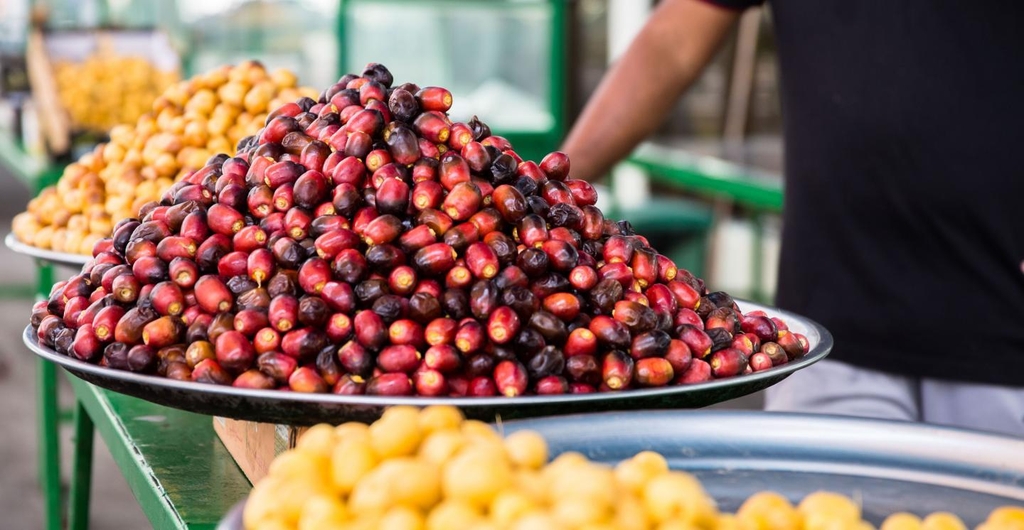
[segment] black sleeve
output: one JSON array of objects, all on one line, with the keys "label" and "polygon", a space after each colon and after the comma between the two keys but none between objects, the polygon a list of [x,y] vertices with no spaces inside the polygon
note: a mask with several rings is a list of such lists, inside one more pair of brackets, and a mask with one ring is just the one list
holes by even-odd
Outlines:
[{"label": "black sleeve", "polygon": [[765,0],[699,0],[710,4],[727,9],[738,10],[742,10],[763,4]]}]

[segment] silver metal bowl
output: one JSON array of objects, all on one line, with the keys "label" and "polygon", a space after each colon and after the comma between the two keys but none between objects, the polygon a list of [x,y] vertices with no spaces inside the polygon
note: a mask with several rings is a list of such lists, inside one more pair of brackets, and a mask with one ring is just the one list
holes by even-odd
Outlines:
[{"label": "silver metal bowl", "polygon": [[[591,414],[506,422],[498,426],[506,434],[522,429],[538,430],[547,440],[553,456],[568,451],[578,451],[594,461],[613,464],[649,449],[664,455],[672,468],[695,474],[723,511],[734,512],[742,501],[758,491],[775,490],[795,502],[816,491],[825,490],[844,494],[862,503],[864,518],[876,525],[893,512],[908,511],[921,515],[938,511],[952,511],[961,517],[971,528],[983,521],[994,507],[1024,504],[1024,440],[984,433],[905,422],[799,414],[715,411],[653,411],[645,412]],[[241,502],[221,522],[220,530],[241,530]]]}]

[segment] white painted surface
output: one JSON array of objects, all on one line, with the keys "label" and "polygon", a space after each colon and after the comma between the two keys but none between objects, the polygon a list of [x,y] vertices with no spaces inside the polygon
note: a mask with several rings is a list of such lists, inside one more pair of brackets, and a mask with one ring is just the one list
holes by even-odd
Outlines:
[{"label": "white painted surface", "polygon": [[614,62],[628,47],[630,43],[642,27],[650,13],[652,4],[651,0],[608,0],[607,28],[608,36],[608,57],[609,63]]}]

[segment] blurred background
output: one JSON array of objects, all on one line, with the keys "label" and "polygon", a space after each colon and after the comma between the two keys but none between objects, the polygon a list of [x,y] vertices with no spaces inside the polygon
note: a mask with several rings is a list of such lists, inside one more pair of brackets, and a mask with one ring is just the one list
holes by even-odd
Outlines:
[{"label": "blurred background", "polygon": [[[476,114],[513,143],[522,157],[537,160],[557,147],[608,67],[628,45],[656,2],[647,0],[0,0],[0,229],[7,235],[12,219],[38,190],[57,181],[65,165],[93,149],[114,123],[133,123],[172,80],[255,58],[271,69],[286,68],[297,73],[300,85],[324,88],[346,72],[360,72],[367,62],[385,63],[399,82],[446,86],[455,95],[451,116],[462,121]],[[773,296],[780,227],[782,155],[778,90],[770,17],[760,9],[748,11],[723,51],[668,116],[638,116],[634,119],[664,121],[656,135],[602,181],[600,207],[612,216],[627,219],[679,265],[707,279],[709,285],[747,299],[769,302]],[[0,354],[0,421],[3,425],[0,460],[14,465],[0,480],[0,512],[9,528],[39,528],[42,509],[35,482],[34,362],[19,340],[35,291],[34,262],[4,249],[1,258],[6,273],[0,276],[0,323],[5,339]],[[108,455],[96,463],[93,516],[95,528],[142,528],[148,526]],[[758,407],[757,396],[726,407]]]}]

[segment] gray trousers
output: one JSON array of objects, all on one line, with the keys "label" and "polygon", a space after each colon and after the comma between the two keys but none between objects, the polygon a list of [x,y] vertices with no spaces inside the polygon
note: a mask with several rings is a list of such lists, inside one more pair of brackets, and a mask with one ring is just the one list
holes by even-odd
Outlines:
[{"label": "gray trousers", "polygon": [[900,376],[856,367],[836,361],[824,360],[794,374],[766,391],[765,409],[771,411],[802,412],[866,417],[923,422],[1024,437],[1024,387],[1009,387]]}]

